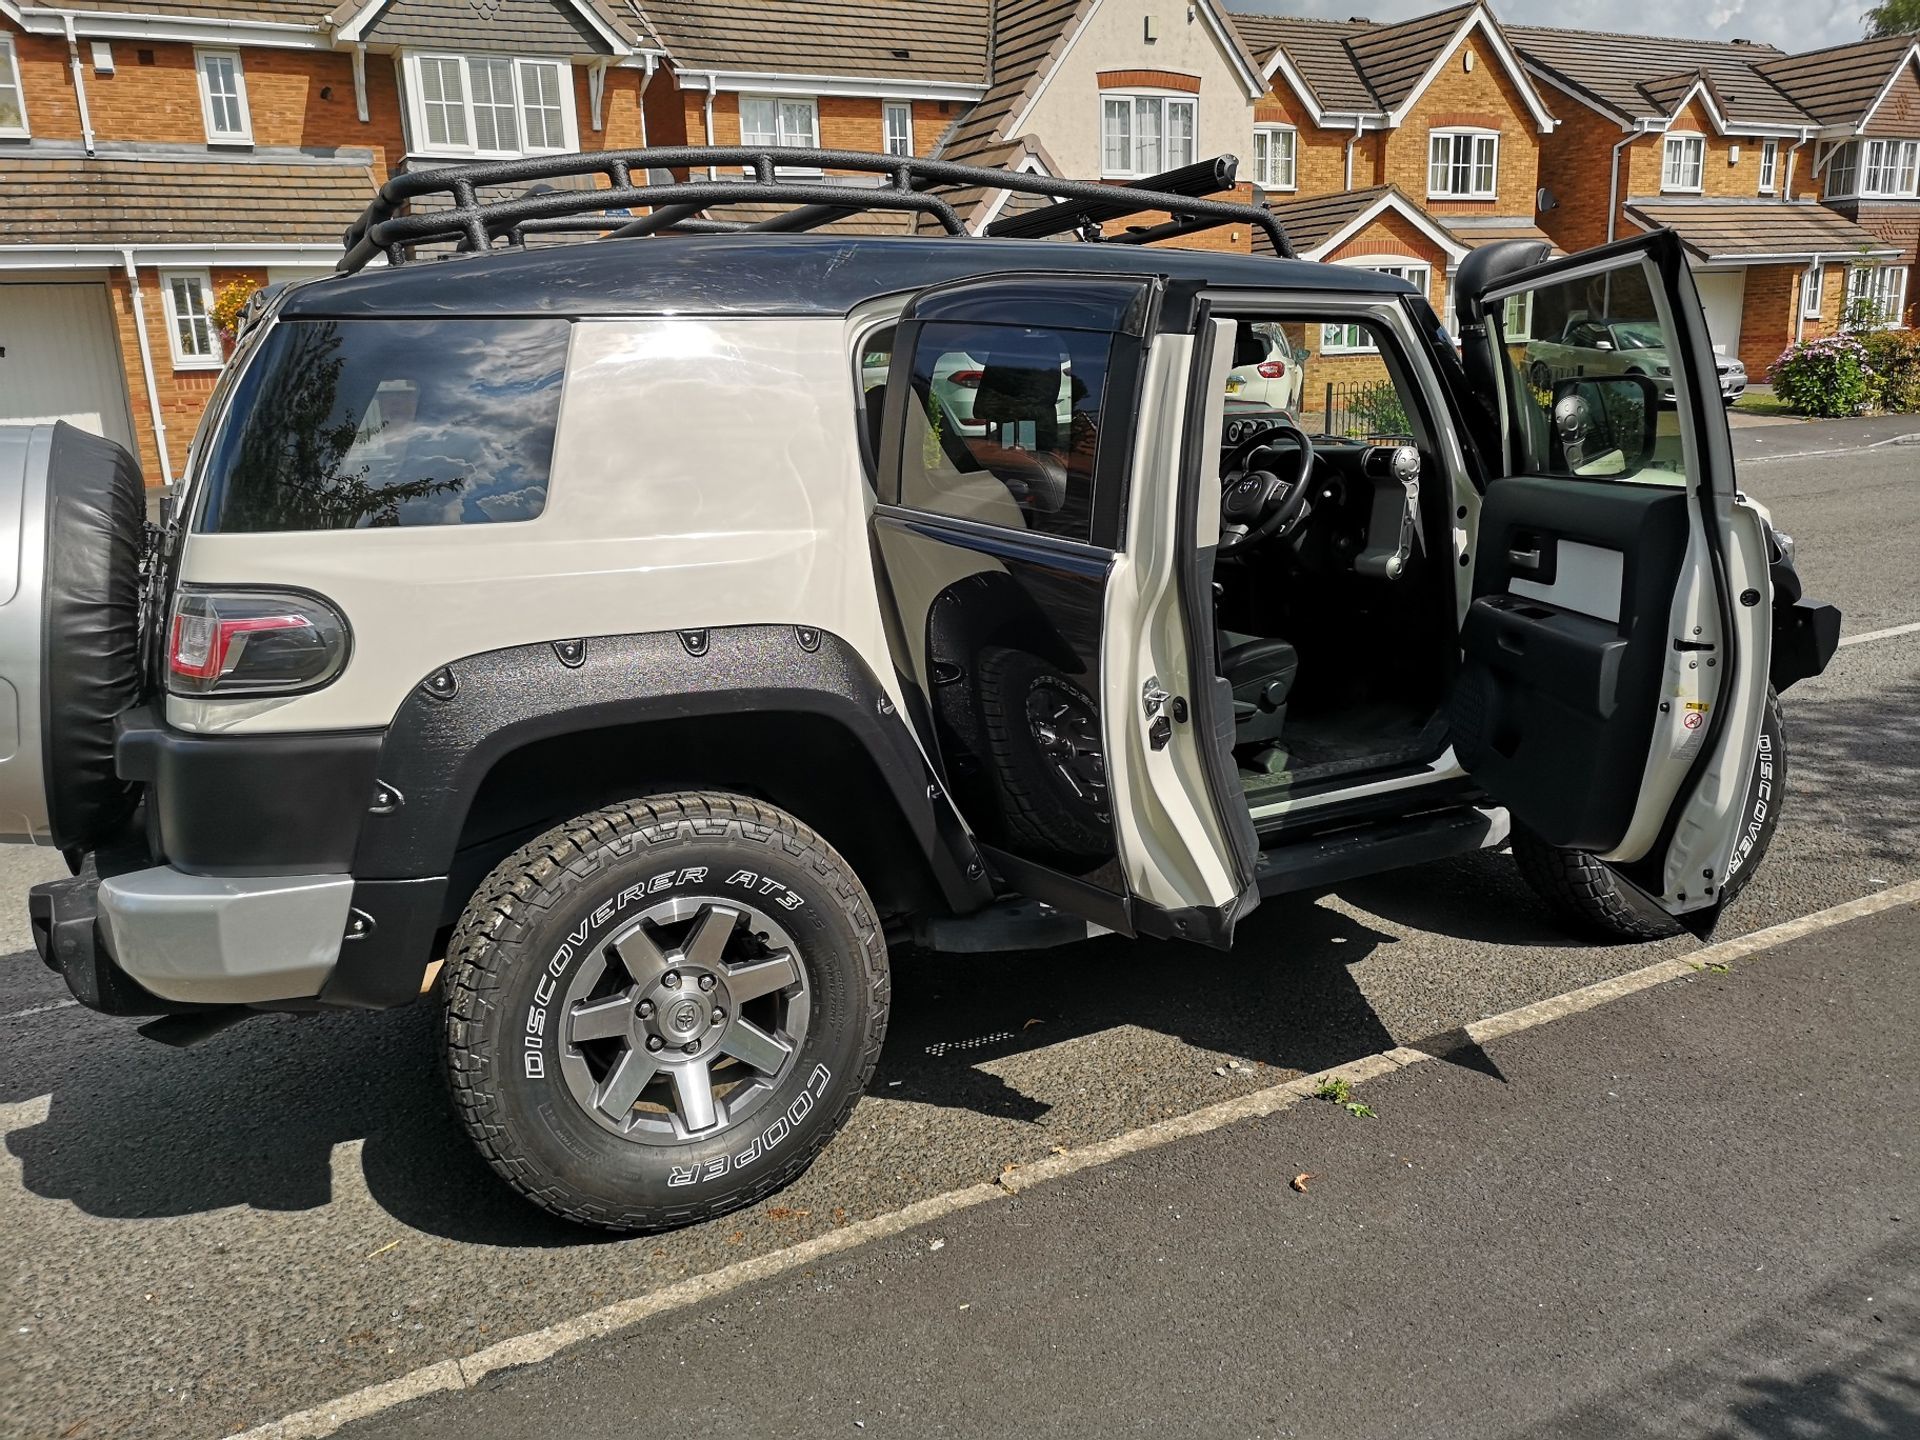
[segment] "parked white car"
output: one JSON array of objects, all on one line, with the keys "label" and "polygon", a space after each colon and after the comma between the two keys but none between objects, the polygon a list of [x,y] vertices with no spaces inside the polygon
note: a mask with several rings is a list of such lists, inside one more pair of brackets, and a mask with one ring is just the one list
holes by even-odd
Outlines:
[{"label": "parked white car", "polygon": [[1231,397],[1298,414],[1305,385],[1305,365],[1313,352],[1293,346],[1280,326],[1262,325],[1246,328],[1236,349],[1235,364],[1226,381],[1226,394]]},{"label": "parked white car", "polygon": [[[1577,313],[1571,317],[1559,339],[1535,341],[1527,346],[1527,374],[1535,389],[1549,389],[1554,380],[1572,375],[1640,374],[1657,381],[1661,401],[1671,403],[1674,399],[1673,370],[1659,323],[1651,320],[1605,321]],[[1744,393],[1750,380],[1740,359],[1716,353],[1715,360],[1722,400],[1730,405]]]}]

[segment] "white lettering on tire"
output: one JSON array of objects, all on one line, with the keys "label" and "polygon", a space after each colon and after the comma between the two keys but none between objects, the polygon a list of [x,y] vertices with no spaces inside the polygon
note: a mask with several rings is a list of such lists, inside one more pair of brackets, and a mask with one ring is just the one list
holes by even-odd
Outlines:
[{"label": "white lettering on tire", "polygon": [[824,1095],[832,1074],[824,1065],[816,1064],[803,1089],[780,1116],[776,1117],[764,1130],[740,1149],[697,1165],[672,1166],[668,1181],[669,1187],[684,1187],[721,1178],[731,1172],[739,1171],[778,1147],[813,1109],[817,1098]]}]

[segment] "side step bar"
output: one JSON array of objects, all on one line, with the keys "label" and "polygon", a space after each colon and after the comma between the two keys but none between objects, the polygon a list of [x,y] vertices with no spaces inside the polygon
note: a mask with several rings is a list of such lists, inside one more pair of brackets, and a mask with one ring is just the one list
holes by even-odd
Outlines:
[{"label": "side step bar", "polygon": [[1323,832],[1262,850],[1256,862],[1256,882],[1263,897],[1324,887],[1355,878],[1503,845],[1509,837],[1510,821],[1505,809],[1461,807]]}]

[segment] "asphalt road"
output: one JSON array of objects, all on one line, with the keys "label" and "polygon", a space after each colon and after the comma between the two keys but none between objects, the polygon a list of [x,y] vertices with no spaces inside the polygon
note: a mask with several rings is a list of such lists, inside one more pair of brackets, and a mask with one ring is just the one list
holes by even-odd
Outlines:
[{"label": "asphalt road", "polygon": [[[1036,957],[910,958],[897,969],[895,1023],[870,1095],[811,1172],[768,1208],[664,1237],[610,1242],[549,1222],[505,1193],[446,1116],[426,1010],[354,1019],[256,1019],[190,1052],[170,1052],[77,1007],[30,954],[0,965],[0,1209],[7,1314],[0,1342],[0,1435],[164,1437],[224,1433],[803,1238],[1155,1120],[1628,970],[1692,943],[1598,949],[1567,940],[1499,855],[1481,855],[1262,906],[1229,956],[1168,945],[1101,941]],[[1794,779],[1780,837],[1722,934],[1759,927],[1920,876],[1920,821],[1908,804],[1920,758],[1920,632],[1845,648],[1827,675],[1790,693],[1787,708]],[[1853,633],[1920,623],[1920,448],[1886,444],[1887,427],[1870,424],[1743,429],[1743,482],[1797,538],[1808,587],[1845,607]],[[54,867],[25,851],[0,860],[0,885],[12,896]],[[0,906],[0,950],[26,948],[21,906]]]},{"label": "asphalt road", "polygon": [[1319,1102],[1134,1155],[955,1215],[522,1368],[346,1428],[341,1440],[443,1440],[540,1434],[621,1440],[637,1428],[682,1437],[1185,1436],[1587,1440],[1920,1435],[1920,996],[1910,973],[1920,911],[1911,905],[1596,1010],[1390,1074],[1361,1089],[1371,1119]]}]

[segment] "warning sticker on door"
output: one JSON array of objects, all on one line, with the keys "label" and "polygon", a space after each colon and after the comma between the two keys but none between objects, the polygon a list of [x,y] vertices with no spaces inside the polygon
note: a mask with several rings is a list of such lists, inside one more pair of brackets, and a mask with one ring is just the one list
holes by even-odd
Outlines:
[{"label": "warning sticker on door", "polygon": [[1711,708],[1710,702],[1694,700],[1682,702],[1682,732],[1674,749],[1675,758],[1691,761],[1701,748],[1705,737],[1706,726]]}]

